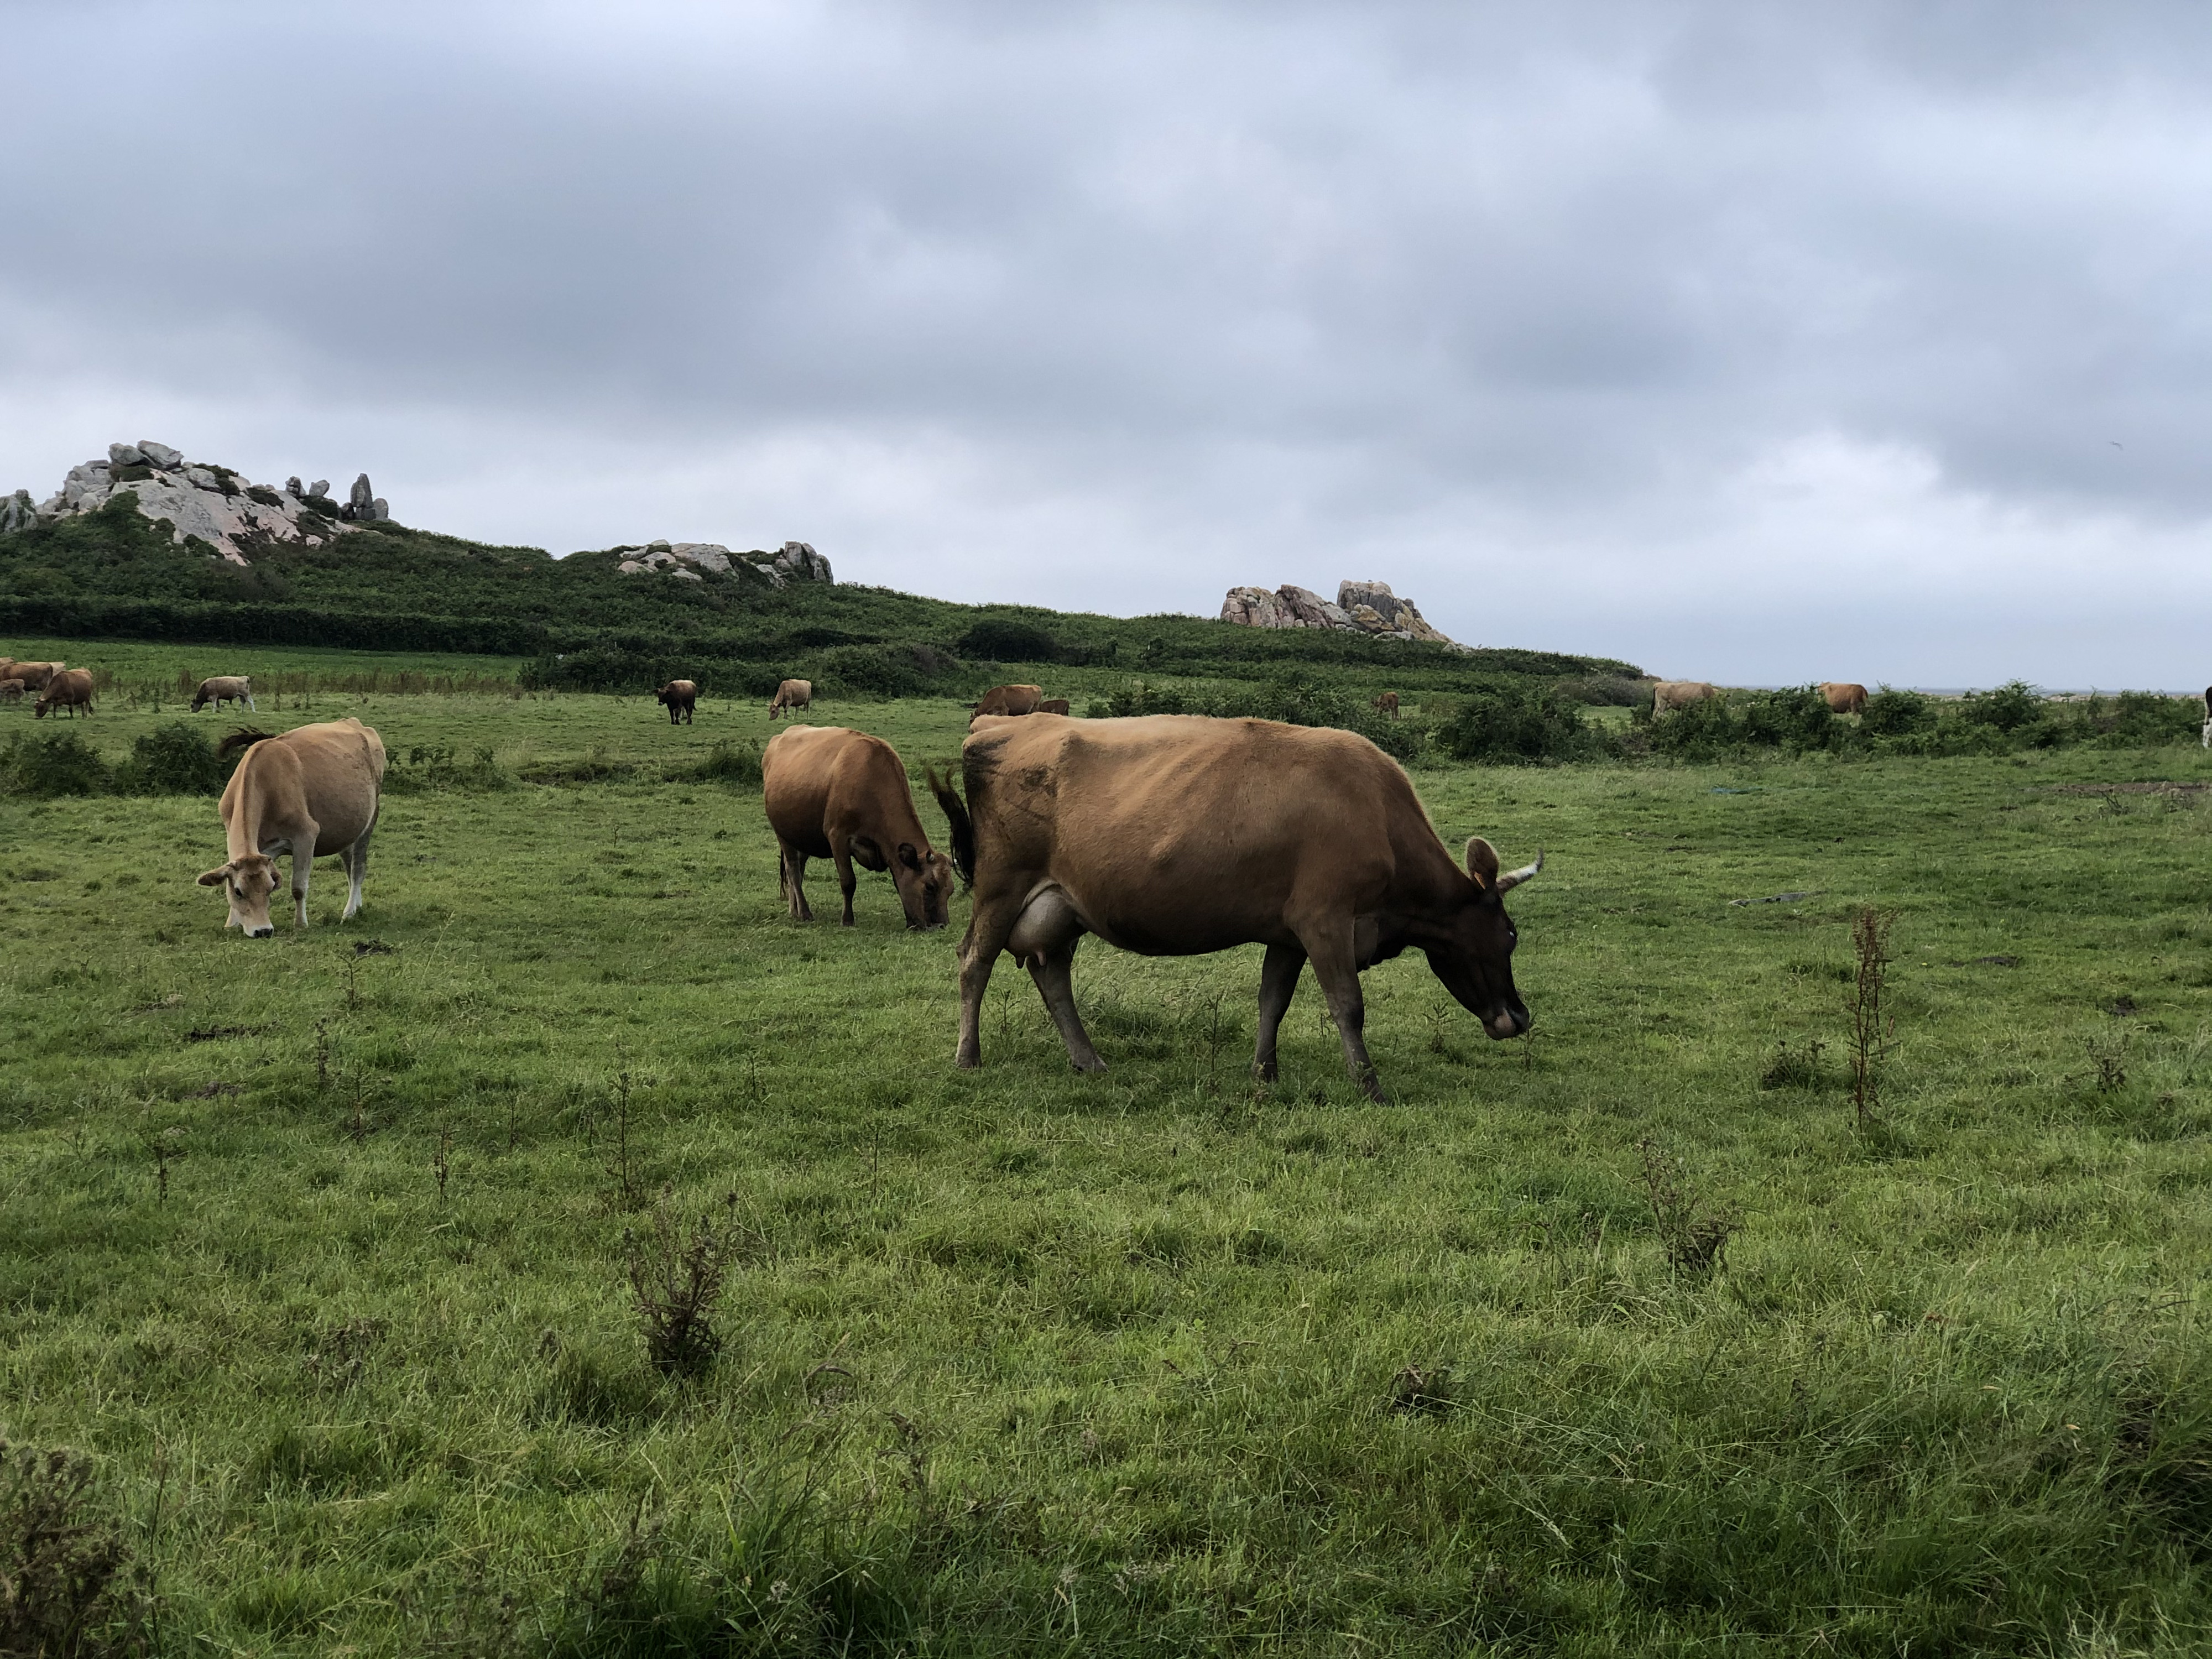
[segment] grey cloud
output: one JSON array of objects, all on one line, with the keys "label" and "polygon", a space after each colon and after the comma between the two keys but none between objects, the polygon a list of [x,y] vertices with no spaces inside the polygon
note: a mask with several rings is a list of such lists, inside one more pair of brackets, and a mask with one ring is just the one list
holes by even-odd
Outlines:
[{"label": "grey cloud", "polygon": [[[465,501],[471,467],[406,432],[457,434],[486,478],[558,452],[563,469],[640,467],[653,441],[749,479],[782,449],[873,455],[879,471],[817,510],[852,537],[839,568],[933,569],[904,585],[1128,609],[1212,606],[1228,580],[1377,574],[1393,556],[1421,563],[1425,610],[1486,615],[1488,563],[1519,560],[1574,595],[1528,615],[1550,638],[1659,659],[1702,611],[1620,586],[1664,547],[1683,599],[1765,535],[1821,541],[1860,497],[1801,527],[1740,505],[1766,459],[1822,434],[1928,459],[1916,523],[1979,526],[1955,555],[1962,581],[2098,520],[2120,560],[2211,515],[2208,52],[2192,8],[2017,5],[935,8],[916,6],[301,9],[174,3],[17,11],[24,60],[85,69],[16,79],[0,117],[0,198],[30,234],[0,244],[0,406],[103,381],[373,434],[445,500]],[[563,547],[638,535],[608,487],[603,518],[540,515],[501,532]],[[1960,616],[1950,635],[2020,642],[2067,672],[2063,628]],[[115,434],[60,434],[22,481],[38,483]],[[1750,617],[1698,647],[1749,661]],[[921,482],[939,454],[959,455],[958,489]],[[1037,536],[1068,550],[1044,576],[1026,556]],[[2012,513],[1944,519],[1959,499]]]}]

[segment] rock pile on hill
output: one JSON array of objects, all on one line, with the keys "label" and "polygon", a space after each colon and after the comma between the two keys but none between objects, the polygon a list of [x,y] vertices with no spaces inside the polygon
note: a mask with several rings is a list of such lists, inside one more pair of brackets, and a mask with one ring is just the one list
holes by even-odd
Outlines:
[{"label": "rock pile on hill", "polygon": [[250,550],[278,544],[320,548],[362,523],[391,517],[387,502],[374,495],[367,474],[359,475],[344,504],[330,499],[326,480],[303,491],[296,476],[281,490],[252,483],[231,469],[210,464],[191,464],[173,447],[143,440],[111,445],[106,456],[74,466],[55,495],[35,505],[27,489],[0,499],[0,535],[21,531],[38,522],[91,513],[127,495],[147,519],[168,522],[177,544],[196,538],[234,565],[248,565]]},{"label": "rock pile on hill", "polygon": [[787,540],[775,554],[757,550],[740,554],[717,544],[676,543],[660,540],[641,545],[622,545],[611,550],[621,556],[616,568],[624,574],[647,574],[661,570],[684,580],[702,580],[701,569],[726,574],[738,564],[748,568],[778,588],[794,581],[834,582],[830,562],[807,544]]},{"label": "rock pile on hill", "polygon": [[1240,625],[1277,629],[1314,629],[1358,632],[1382,638],[1428,641],[1463,651],[1474,648],[1459,644],[1425,621],[1413,602],[1395,596],[1387,582],[1342,581],[1334,604],[1303,587],[1286,584],[1272,592],[1255,586],[1230,588],[1220,612],[1221,620]]}]

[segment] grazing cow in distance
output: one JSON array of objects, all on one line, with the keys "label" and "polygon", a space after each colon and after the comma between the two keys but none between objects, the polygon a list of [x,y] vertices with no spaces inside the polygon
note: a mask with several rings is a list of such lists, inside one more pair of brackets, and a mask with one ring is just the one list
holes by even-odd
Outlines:
[{"label": "grazing cow in distance", "polygon": [[1262,1081],[1277,1077],[1277,1031],[1310,960],[1338,1030],[1348,1072],[1370,1097],[1382,1093],[1364,1043],[1361,970],[1414,948],[1494,1040],[1522,1034],[1531,1022],[1510,974],[1516,934],[1500,899],[1543,865],[1501,874],[1496,852],[1480,837],[1466,843],[1463,869],[1440,841],[1403,770],[1365,738],[1342,730],[1186,715],[1076,721],[981,721],[963,744],[965,799],[933,773],[930,785],[952,822],[955,866],[973,884],[974,909],[960,951],[959,1066],[979,1066],[981,1000],[1002,950],[1029,969],[1078,1071],[1103,1071],[1072,998],[1072,957],[1084,933],[1141,956],[1188,956],[1264,944],[1255,1070]]},{"label": "grazing cow in distance", "polygon": [[17,660],[8,664],[8,672],[10,677],[21,680],[27,690],[42,691],[53,674],[64,671],[65,665],[61,662],[42,662]]},{"label": "grazing cow in distance", "polygon": [[191,706],[191,712],[197,713],[211,701],[219,714],[225,702],[245,702],[250,709],[258,710],[251,693],[249,676],[222,676],[206,678],[200,683]]},{"label": "grazing cow in distance", "polygon": [[971,720],[987,715],[1025,716],[1036,713],[1042,698],[1042,687],[1031,684],[1007,684],[991,688],[976,704],[971,714]]},{"label": "grazing cow in distance", "polygon": [[1863,713],[1868,699],[1868,691],[1864,685],[1853,683],[1821,683],[1818,688],[1831,711],[1838,714],[1856,715]]},{"label": "grazing cow in distance", "polygon": [[1657,714],[1687,707],[1694,703],[1716,698],[1720,695],[1717,687],[1709,683],[1657,681],[1653,686],[1654,714]]},{"label": "grazing cow in distance", "polygon": [[94,684],[91,672],[82,669],[67,669],[48,677],[40,696],[33,707],[34,717],[43,718],[54,708],[67,708],[73,720],[80,708],[88,715],[93,713]]},{"label": "grazing cow in distance", "polygon": [[771,739],[762,757],[764,810],[780,848],[780,886],[793,921],[812,920],[802,888],[807,859],[826,856],[834,860],[843,899],[842,926],[854,927],[854,865],[891,874],[909,929],[933,929],[946,925],[953,872],[950,859],[933,848],[915,809],[906,769],[892,746],[878,738],[841,727],[793,726]]},{"label": "grazing cow in distance", "polygon": [[1070,701],[1066,698],[1045,698],[1041,701],[1036,712],[1042,714],[1053,714],[1065,716],[1070,714]]},{"label": "grazing cow in distance", "polygon": [[230,907],[225,927],[235,926],[248,938],[269,938],[274,932],[269,905],[277,884],[276,857],[289,853],[296,927],[307,927],[307,898],[313,859],[334,854],[343,858],[351,884],[341,921],[352,918],[361,908],[368,848],[380,811],[386,754],[378,732],[350,717],[337,721],[306,726],[277,737],[253,730],[232,732],[217,746],[219,757],[243,746],[246,751],[222,797],[220,810],[227,836],[227,862],[198,878],[200,885],[224,887]]},{"label": "grazing cow in distance", "polygon": [[679,723],[691,724],[699,691],[696,684],[689,679],[675,679],[659,689],[655,694],[658,702],[666,706],[672,725]]},{"label": "grazing cow in distance", "polygon": [[25,686],[21,678],[0,678],[0,702],[20,702],[25,694]]},{"label": "grazing cow in distance", "polygon": [[781,714],[810,709],[813,694],[811,681],[801,679],[785,679],[781,682],[769,707],[769,714],[772,720]]},{"label": "grazing cow in distance", "polygon": [[1400,699],[1397,693],[1391,691],[1383,693],[1374,700],[1374,707],[1380,713],[1384,714],[1395,720],[1400,716]]}]

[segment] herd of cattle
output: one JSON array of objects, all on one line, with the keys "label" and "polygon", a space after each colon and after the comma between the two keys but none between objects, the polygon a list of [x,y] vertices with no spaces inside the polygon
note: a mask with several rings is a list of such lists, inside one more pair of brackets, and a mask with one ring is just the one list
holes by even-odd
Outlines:
[{"label": "herd of cattle", "polygon": [[[33,661],[0,657],[0,702],[16,703],[34,692],[33,714],[41,719],[56,708],[66,709],[73,719],[79,713],[94,714],[94,677],[90,670],[70,668],[61,661]],[[248,676],[210,677],[200,683],[190,708],[195,713],[211,702],[219,713],[226,702],[240,702],[255,709]]]},{"label": "herd of cattle", "polygon": [[[1001,953],[1028,970],[1077,1070],[1104,1070],[1074,1005],[1071,964],[1085,933],[1139,956],[1199,956],[1253,943],[1264,946],[1254,1070],[1262,1080],[1277,1076],[1277,1035],[1301,974],[1310,963],[1339,1036],[1348,1073],[1372,1097],[1382,1092],[1364,1041],[1363,970],[1413,949],[1493,1040],[1525,1033],[1531,1021],[1510,972],[1516,935],[1502,899],[1542,869],[1543,857],[1510,872],[1480,836],[1454,857],[1437,834],[1402,769],[1363,737],[1338,729],[1175,714],[1079,720],[1036,685],[1000,685],[975,705],[957,777],[926,774],[950,829],[950,855],[934,847],[916,809],[905,762],[884,738],[845,727],[793,725],[776,733],[762,754],[764,814],[778,846],[779,890],[793,921],[813,919],[802,884],[809,860],[828,858],[836,869],[845,927],[854,925],[855,867],[889,874],[910,929],[945,927],[956,877],[971,891],[970,919],[958,951],[958,1066],[980,1066],[981,1000]],[[244,751],[219,802],[227,861],[197,879],[225,890],[230,927],[268,938],[280,857],[289,856],[295,925],[303,928],[313,859],[339,856],[350,882],[342,921],[358,913],[386,767],[377,732],[349,717],[273,735],[247,729],[226,737],[221,752]],[[40,690],[39,709],[91,707],[88,672],[0,658],[0,693]],[[1662,714],[1719,695],[1703,683],[1659,682],[1654,708]],[[672,721],[691,720],[699,693],[693,681],[672,680],[655,694]],[[246,677],[205,680],[192,706],[252,699]],[[770,718],[811,709],[812,685],[786,679],[769,704]],[[1822,685],[1830,708],[1850,714],[1864,708],[1863,685]],[[2212,749],[2212,687],[2206,690],[2204,743]]]}]

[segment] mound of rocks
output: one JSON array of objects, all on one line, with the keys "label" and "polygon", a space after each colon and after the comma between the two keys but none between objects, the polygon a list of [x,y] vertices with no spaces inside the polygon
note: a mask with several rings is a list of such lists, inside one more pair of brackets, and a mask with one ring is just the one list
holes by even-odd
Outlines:
[{"label": "mound of rocks", "polygon": [[190,464],[178,449],[151,441],[110,445],[106,456],[73,466],[57,493],[35,505],[27,489],[0,499],[0,535],[17,532],[39,523],[94,512],[127,495],[148,520],[167,521],[178,545],[197,538],[229,562],[245,567],[254,549],[282,544],[320,547],[366,522],[391,518],[387,502],[374,495],[367,474],[359,475],[345,503],[331,499],[327,480],[304,489],[295,476],[281,489],[254,484],[234,470],[211,464]]},{"label": "mound of rocks", "polygon": [[703,581],[702,570],[725,575],[741,567],[755,573],[779,589],[793,581],[835,582],[829,561],[807,544],[789,540],[775,553],[756,550],[739,554],[720,544],[658,541],[641,545],[624,544],[611,550],[619,556],[617,570],[628,574],[662,572],[685,580]]},{"label": "mound of rocks", "polygon": [[1220,620],[1240,625],[1269,629],[1315,629],[1364,633],[1379,638],[1427,641],[1466,652],[1474,649],[1450,639],[1425,621],[1412,601],[1396,597],[1387,582],[1347,580],[1341,583],[1334,604],[1303,587],[1286,584],[1272,592],[1255,586],[1230,588],[1220,612]]}]

